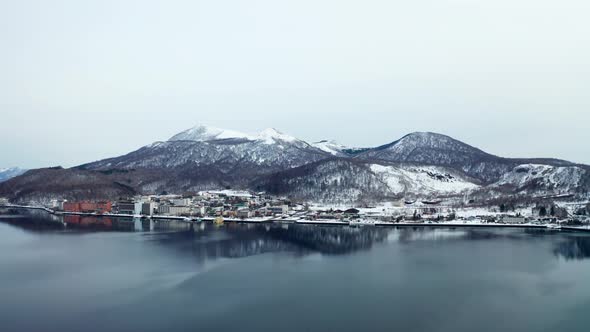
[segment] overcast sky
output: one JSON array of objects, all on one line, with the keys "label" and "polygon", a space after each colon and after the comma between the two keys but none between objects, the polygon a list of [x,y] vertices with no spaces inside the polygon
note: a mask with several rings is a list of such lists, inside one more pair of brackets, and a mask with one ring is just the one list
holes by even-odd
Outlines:
[{"label": "overcast sky", "polygon": [[127,1],[119,0],[26,1],[4,1],[0,7],[0,167],[18,166],[28,168],[60,165],[69,166],[126,153],[200,123],[254,133],[269,126],[307,141],[333,139],[350,146],[377,146],[414,131],[433,131],[447,134],[494,154],[512,157],[556,157],[590,164],[590,0],[368,0],[358,1],[292,0]]}]

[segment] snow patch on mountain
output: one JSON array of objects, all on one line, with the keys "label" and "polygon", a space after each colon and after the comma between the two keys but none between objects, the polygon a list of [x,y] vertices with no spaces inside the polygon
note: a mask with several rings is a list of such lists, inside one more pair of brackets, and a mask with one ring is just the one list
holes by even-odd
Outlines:
[{"label": "snow patch on mountain", "polygon": [[331,140],[324,140],[310,144],[314,147],[335,156],[343,156],[347,155],[342,151],[348,148],[347,147],[336,142]]},{"label": "snow patch on mountain", "polygon": [[535,164],[523,164],[516,167],[509,172],[503,175],[501,179],[493,185],[497,187],[504,186],[514,186],[522,190],[533,190],[537,189],[550,190],[556,190],[560,192],[572,191],[578,188],[581,184],[583,177],[586,173],[584,169],[576,166],[564,167]]},{"label": "snow patch on mountain", "polygon": [[[444,154],[440,156],[431,152],[450,151],[457,153],[464,153],[470,155],[487,155],[482,151],[445,135],[428,132],[416,132],[407,135],[392,143],[373,149],[369,154],[375,157],[380,157],[395,156],[396,161],[413,161],[413,159],[420,159],[428,156],[422,156],[422,154],[433,154],[440,158],[441,156],[444,157]],[[438,163],[453,162],[452,159],[439,161]]]},{"label": "snow patch on mountain", "polygon": [[185,140],[202,142],[207,141],[225,139],[243,139],[254,140],[258,138],[255,136],[232,130],[223,129],[215,127],[201,125],[191,128],[173,136],[169,141],[174,141]]},{"label": "snow patch on mountain", "polygon": [[17,167],[14,167],[10,168],[0,168],[0,182],[2,182],[8,180],[12,178],[20,175],[27,171],[25,170]]},{"label": "snow patch on mountain", "polygon": [[280,132],[273,128],[267,128],[258,134],[254,139],[262,141],[266,144],[273,144],[279,141],[285,142],[292,143],[299,141],[297,138],[284,134]]},{"label": "snow patch on mountain", "polygon": [[248,134],[237,131],[201,125],[184,131],[170,138],[169,141],[188,141],[205,142],[219,140],[239,139],[251,141],[260,141],[266,144],[273,144],[279,142],[295,143],[301,140],[294,137],[284,134],[273,128],[268,128],[256,134]]},{"label": "snow patch on mountain", "polygon": [[397,194],[406,192],[430,194],[458,194],[462,192],[479,188],[480,186],[457,175],[447,172],[439,167],[429,166],[422,166],[418,167],[410,166],[399,167],[395,166],[385,166],[377,164],[371,164],[370,169],[385,182],[392,192]]}]

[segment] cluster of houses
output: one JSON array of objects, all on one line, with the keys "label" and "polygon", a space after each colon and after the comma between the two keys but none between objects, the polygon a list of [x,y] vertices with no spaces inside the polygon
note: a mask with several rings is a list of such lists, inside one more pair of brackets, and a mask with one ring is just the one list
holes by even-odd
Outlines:
[{"label": "cluster of houses", "polygon": [[[531,222],[549,223],[568,220],[590,223],[590,203],[576,204],[575,209],[568,209],[550,202],[536,204],[526,215],[505,212],[482,215],[476,215],[469,217],[456,217],[454,207],[432,204],[419,204],[412,202],[393,206],[394,212],[387,213],[374,207],[365,207],[362,212],[357,208],[341,209],[315,209],[302,204],[295,203],[288,199],[268,196],[263,193],[256,193],[245,191],[222,190],[218,191],[204,191],[191,195],[157,195],[141,196],[113,201],[78,201],[52,200],[46,207],[54,210],[84,214],[115,214],[135,216],[221,217],[232,219],[243,219],[273,217],[286,218],[290,216],[310,220],[336,220],[343,221],[357,219],[369,219],[396,222],[439,222],[457,220],[463,220],[496,223],[515,224]],[[6,198],[0,198],[0,206],[10,204]]]},{"label": "cluster of houses", "polygon": [[353,208],[343,210],[339,209],[333,210],[335,209],[323,210],[311,211],[306,215],[306,219],[311,220],[319,220],[317,219],[326,220],[334,220],[355,219],[360,218],[360,210]]},{"label": "cluster of houses", "polygon": [[292,204],[288,199],[272,198],[261,193],[254,193],[243,191],[222,190],[224,191],[204,191],[191,196],[175,195],[159,195],[139,196],[112,202],[108,201],[94,202],[82,201],[78,202],[58,201],[52,202],[50,207],[54,209],[69,212],[105,214],[112,213],[125,215],[160,216],[209,217],[243,218],[281,216],[286,215],[291,211],[302,210],[304,206]]}]

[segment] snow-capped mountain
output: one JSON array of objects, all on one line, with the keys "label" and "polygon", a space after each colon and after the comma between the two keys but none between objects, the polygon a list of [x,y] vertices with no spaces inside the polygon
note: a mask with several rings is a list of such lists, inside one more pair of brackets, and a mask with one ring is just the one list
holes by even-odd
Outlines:
[{"label": "snow-capped mountain", "polygon": [[294,137],[284,134],[273,128],[268,128],[256,134],[248,134],[237,131],[224,129],[213,127],[200,125],[184,131],[175,135],[167,141],[192,141],[203,142],[221,140],[234,140],[261,141],[267,144],[271,144],[279,142],[287,142],[294,143],[299,142],[304,143],[303,141],[299,140]]},{"label": "snow-capped mountain", "polygon": [[310,145],[303,141],[291,136],[282,133],[273,128],[267,128],[259,133],[254,140],[262,141],[266,144],[287,143],[295,144],[303,147],[307,147]]},{"label": "snow-capped mountain", "polygon": [[0,168],[0,182],[2,182],[12,178],[20,175],[27,171],[25,170],[17,167],[13,167],[11,168]]},{"label": "snow-capped mountain", "polygon": [[396,141],[370,150],[364,153],[363,156],[372,158],[396,161],[417,162],[423,162],[443,164],[451,164],[469,161],[478,158],[489,156],[490,155],[478,149],[445,135],[427,132],[416,132],[407,135]]},{"label": "snow-capped mountain", "polygon": [[[311,144],[271,128],[252,134],[206,126],[197,126],[175,135],[167,141],[153,143],[122,156],[93,162],[71,169],[50,169],[34,170],[0,184],[0,195],[26,201],[27,197],[37,199],[39,194],[69,197],[81,196],[87,199],[94,192],[96,196],[126,193],[192,192],[204,189],[216,189],[226,187],[267,191],[296,198],[335,202],[341,201],[398,199],[406,196],[424,198],[473,196],[478,202],[501,197],[528,197],[566,193],[586,197],[590,191],[590,167],[554,159],[515,159],[495,156],[445,135],[423,132],[411,133],[394,142],[373,148],[351,149],[332,141],[322,141]],[[57,181],[47,181],[47,173],[54,179],[70,179]],[[80,180],[72,181],[72,175]]]},{"label": "snow-capped mountain", "polygon": [[169,141],[178,141],[182,140],[197,141],[201,142],[206,141],[216,140],[223,139],[233,139],[237,138],[242,139],[255,139],[254,136],[242,133],[237,131],[218,128],[217,127],[205,126],[201,125],[189,129],[179,133],[170,138]]},{"label": "snow-capped mountain", "polygon": [[312,143],[312,146],[330,154],[334,156],[341,157],[345,157],[348,155],[344,151],[348,149],[347,147],[336,142],[332,140],[323,140],[321,141]]},{"label": "snow-capped mountain", "polygon": [[409,134],[394,142],[362,152],[356,157],[367,160],[379,160],[389,162],[409,162],[427,165],[449,166],[461,170],[467,174],[488,183],[498,181],[503,174],[510,171],[519,164],[534,162],[551,165],[570,166],[574,164],[562,160],[546,159],[518,159],[502,158],[488,153],[445,135],[427,132],[418,132]]},{"label": "snow-capped mountain", "polygon": [[126,155],[83,165],[82,168],[95,170],[118,169],[155,168],[168,168],[183,167],[189,165],[195,167],[212,166],[224,173],[231,172],[247,175],[258,174],[288,169],[330,157],[327,153],[303,141],[280,132],[275,129],[267,129],[255,135],[242,134],[238,132],[200,126],[186,131],[175,136],[168,141],[154,143]]}]

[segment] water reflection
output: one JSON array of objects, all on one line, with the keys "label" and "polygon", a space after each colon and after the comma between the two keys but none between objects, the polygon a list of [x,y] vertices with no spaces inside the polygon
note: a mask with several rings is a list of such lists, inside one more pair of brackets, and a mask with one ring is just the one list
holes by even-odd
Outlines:
[{"label": "water reflection", "polygon": [[287,224],[283,225],[269,224],[244,224],[228,223],[220,227],[210,224],[190,224],[178,221],[131,218],[118,218],[87,216],[57,216],[38,211],[9,210],[3,209],[0,213],[0,221],[28,231],[37,232],[106,231],[129,232],[144,232],[145,240],[184,253],[189,253],[199,261],[218,258],[237,258],[273,252],[290,252],[296,255],[303,255],[313,252],[334,255],[346,254],[361,250],[368,250],[377,244],[385,242],[392,243],[409,244],[420,241],[483,241],[509,239],[514,240],[527,240],[549,236],[554,243],[553,255],[570,260],[590,259],[590,236],[583,234],[561,233],[539,229],[498,229],[403,227],[398,228],[362,227],[342,227]]},{"label": "water reflection", "polygon": [[297,247],[288,243],[272,237],[267,233],[258,225],[240,225],[236,227],[229,225],[220,228],[209,225],[202,225],[205,227],[198,227],[197,229],[163,233],[157,232],[144,234],[145,238],[153,243],[175,251],[182,255],[190,254],[199,262],[221,258],[237,258],[250,256],[273,252],[289,251],[299,254],[305,253]]},{"label": "water reflection", "polygon": [[23,213],[23,210],[7,209],[0,209],[0,222],[6,223],[25,230],[33,232],[56,231],[64,230],[63,218],[43,212],[33,210]]},{"label": "water reflection", "polygon": [[558,244],[554,250],[554,255],[562,257],[568,260],[577,260],[586,259],[590,258],[590,236],[580,235],[581,236],[572,235]]},{"label": "water reflection", "polygon": [[267,231],[273,238],[294,244],[300,247],[306,248],[328,254],[343,254],[359,250],[369,249],[376,243],[383,242],[387,237],[390,230],[382,228],[370,227],[350,228],[352,227],[337,227],[306,225],[292,225],[289,227],[271,227]]},{"label": "water reflection", "polygon": [[385,241],[392,230],[383,228],[367,227],[358,228],[292,224],[286,225],[276,225],[244,224],[229,223],[220,227],[209,224],[203,224],[197,229],[178,232],[145,234],[150,240],[185,252],[190,251],[200,260],[207,258],[222,257],[232,258],[243,257],[272,252],[287,251],[297,255],[302,255],[312,252],[319,252],[323,254],[344,254],[356,251],[369,249],[375,244]]}]

